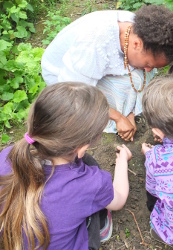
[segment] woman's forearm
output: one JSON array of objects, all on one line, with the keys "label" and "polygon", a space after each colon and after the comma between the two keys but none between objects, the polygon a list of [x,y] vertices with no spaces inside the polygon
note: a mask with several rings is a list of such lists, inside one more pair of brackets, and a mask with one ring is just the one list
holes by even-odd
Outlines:
[{"label": "woman's forearm", "polygon": [[110,119],[115,121],[116,123],[122,116],[122,114],[114,109],[112,107],[111,109],[110,107],[109,112]]}]

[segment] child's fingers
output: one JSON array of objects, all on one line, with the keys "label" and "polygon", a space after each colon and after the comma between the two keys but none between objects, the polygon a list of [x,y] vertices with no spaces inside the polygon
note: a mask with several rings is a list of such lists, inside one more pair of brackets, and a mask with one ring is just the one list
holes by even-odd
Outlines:
[{"label": "child's fingers", "polygon": [[119,155],[121,153],[122,154],[123,153],[125,157],[127,157],[128,160],[130,160],[132,156],[132,155],[131,151],[127,148],[129,147],[126,147],[123,143],[121,146],[117,146],[117,150],[121,151],[120,152]]},{"label": "child's fingers", "polygon": [[122,148],[122,146],[117,146],[117,150],[120,151]]},{"label": "child's fingers", "polygon": [[121,146],[119,144],[117,147],[118,150],[122,150],[123,148],[128,149],[123,143]]}]

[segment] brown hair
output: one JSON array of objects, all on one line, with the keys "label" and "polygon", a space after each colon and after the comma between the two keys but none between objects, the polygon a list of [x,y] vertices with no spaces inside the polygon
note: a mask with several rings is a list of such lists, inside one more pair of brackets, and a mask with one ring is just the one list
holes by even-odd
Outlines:
[{"label": "brown hair", "polygon": [[24,232],[28,238],[29,249],[35,249],[35,238],[37,238],[40,246],[44,249],[48,247],[50,239],[46,219],[40,208],[41,197],[45,183],[44,167],[42,160],[47,159],[51,160],[56,157],[63,157],[69,159],[74,159],[76,149],[87,144],[92,144],[100,136],[108,121],[109,117],[109,107],[106,99],[100,90],[95,87],[80,83],[68,82],[70,83],[61,83],[46,87],[41,93],[31,108],[28,118],[28,135],[36,141],[32,145],[28,144],[25,138],[16,143],[9,154],[9,158],[11,162],[12,172],[9,176],[0,177],[0,185],[1,189],[0,196],[0,207],[1,211],[0,220],[0,226],[3,231],[3,240],[5,249],[12,250],[23,249],[23,243],[22,236]]},{"label": "brown hair", "polygon": [[143,113],[147,120],[149,125],[153,128],[158,128],[164,133],[166,137],[171,138],[173,138],[173,76],[171,75],[167,75],[165,76],[157,77],[152,80],[149,84],[144,91],[144,94],[142,99]]},{"label": "brown hair", "polygon": [[169,9],[162,5],[143,5],[140,9],[135,12],[136,15],[135,15],[133,27],[133,32],[139,36],[142,39],[144,48],[146,50],[150,50],[154,56],[162,54],[165,56],[169,63],[173,61],[173,12]]}]

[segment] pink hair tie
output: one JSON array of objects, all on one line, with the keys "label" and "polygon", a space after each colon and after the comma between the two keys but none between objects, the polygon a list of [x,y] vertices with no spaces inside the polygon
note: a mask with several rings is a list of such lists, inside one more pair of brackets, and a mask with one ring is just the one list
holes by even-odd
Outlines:
[{"label": "pink hair tie", "polygon": [[29,133],[25,133],[24,137],[26,141],[30,144],[32,144],[36,141],[35,140],[31,138],[28,134]]}]

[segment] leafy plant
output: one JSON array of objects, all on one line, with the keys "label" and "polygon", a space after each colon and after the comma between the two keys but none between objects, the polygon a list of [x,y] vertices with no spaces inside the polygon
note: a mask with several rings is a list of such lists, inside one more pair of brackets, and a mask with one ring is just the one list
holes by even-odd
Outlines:
[{"label": "leafy plant", "polygon": [[126,238],[128,238],[130,236],[130,232],[128,228],[126,228],[125,231]]},{"label": "leafy plant", "polygon": [[165,0],[164,2],[167,7],[171,10],[173,11],[173,1],[171,0]]},{"label": "leafy plant", "polygon": [[88,0],[85,4],[85,9],[82,13],[82,16],[89,13],[93,12],[97,10],[95,7],[95,2],[97,1],[93,0]]},{"label": "leafy plant", "polygon": [[33,11],[32,7],[28,2],[24,0],[19,0],[21,1],[15,1],[19,3],[18,4],[16,3],[15,5],[13,1],[5,1],[2,6],[2,9],[0,13],[0,24],[1,22],[0,29],[0,33],[1,39],[8,41],[16,41],[16,39],[27,38],[29,38],[31,34],[35,32],[35,27],[34,29],[33,23],[27,21],[27,11]]},{"label": "leafy plant", "polygon": [[31,12],[27,12],[28,18],[29,19],[30,19],[34,22],[39,19],[41,18],[39,17],[44,15],[43,14],[48,12],[48,10],[51,11],[49,10],[54,10],[56,8],[57,4],[58,4],[62,1],[60,0],[40,0],[42,1],[38,0],[27,0],[28,3],[33,7],[33,11]]},{"label": "leafy plant", "polygon": [[28,111],[30,105],[41,90],[44,88],[45,84],[40,74],[41,70],[40,62],[44,49],[40,48],[32,48],[31,44],[18,43],[20,41],[29,38],[31,34],[35,31],[33,23],[29,22],[27,15],[28,11],[33,11],[32,7],[26,0],[22,0],[0,2],[1,11],[0,12],[0,34],[1,38],[0,43],[0,115],[0,121],[1,143],[6,143],[10,137],[6,133],[7,130],[11,128],[12,125],[21,123],[26,118]]},{"label": "leafy plant", "polygon": [[28,110],[30,105],[38,94],[45,86],[45,84],[40,74],[41,70],[40,62],[44,49],[40,48],[32,48],[31,44],[27,44],[21,43],[13,47],[11,43],[1,40],[0,43],[0,54],[1,58],[0,67],[0,129],[4,134],[1,138],[1,143],[6,142],[9,138],[4,132],[5,129],[11,128],[11,124],[18,124],[22,122],[27,116]]},{"label": "leafy plant", "polygon": [[67,17],[63,17],[60,15],[60,11],[57,11],[54,13],[50,11],[49,11],[47,16],[48,18],[49,19],[44,22],[45,26],[44,31],[43,29],[43,34],[47,34],[46,39],[42,40],[42,42],[44,45],[48,44],[54,39],[58,32],[60,32],[63,28],[69,24],[70,24],[71,20],[71,19]]},{"label": "leafy plant", "polygon": [[[135,11],[140,8],[143,4],[149,5],[150,4],[163,5],[161,4],[171,5],[172,0],[137,0],[139,1],[133,0],[122,0],[117,3],[117,9],[122,9],[131,11]],[[173,3],[172,4],[173,6]]]},{"label": "leafy plant", "polygon": [[65,16],[67,12],[69,7],[71,7],[71,5],[72,1],[69,5],[68,2],[69,4],[69,0],[62,0],[58,1],[60,2],[60,7],[59,8],[60,14],[61,16]]}]

